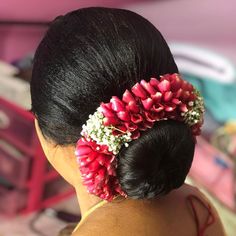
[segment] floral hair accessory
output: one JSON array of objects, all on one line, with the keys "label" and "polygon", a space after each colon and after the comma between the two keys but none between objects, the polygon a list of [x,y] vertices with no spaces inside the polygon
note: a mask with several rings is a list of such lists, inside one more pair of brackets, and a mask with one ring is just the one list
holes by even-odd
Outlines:
[{"label": "floral hair accessory", "polygon": [[92,116],[91,114],[85,125],[83,125],[81,135],[83,136],[79,140],[76,147],[76,154],[84,185],[87,187],[88,192],[106,200],[111,200],[118,195],[127,196],[122,190],[116,175],[117,160],[116,156],[124,145],[126,148],[132,140],[138,139],[142,132],[152,127],[156,121],[165,120],[172,120],[181,121],[187,124],[191,128],[193,136],[199,135],[203,121],[204,106],[203,99],[198,91],[189,83],[181,78],[179,74],[168,74],[160,77],[160,81],[155,78],[151,78],[149,82],[143,80],[139,83],[136,83],[131,89],[124,92],[122,100],[115,96],[112,97],[109,103],[102,103]]}]

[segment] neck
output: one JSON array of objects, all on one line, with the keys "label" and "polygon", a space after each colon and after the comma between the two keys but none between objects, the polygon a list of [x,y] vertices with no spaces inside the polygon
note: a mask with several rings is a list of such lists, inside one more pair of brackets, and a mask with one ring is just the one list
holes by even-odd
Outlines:
[{"label": "neck", "polygon": [[85,187],[81,184],[76,185],[79,186],[75,188],[77,197],[79,204],[81,212],[82,217],[83,217],[85,213],[95,205],[98,203],[102,201],[103,200],[93,195],[88,193]]}]

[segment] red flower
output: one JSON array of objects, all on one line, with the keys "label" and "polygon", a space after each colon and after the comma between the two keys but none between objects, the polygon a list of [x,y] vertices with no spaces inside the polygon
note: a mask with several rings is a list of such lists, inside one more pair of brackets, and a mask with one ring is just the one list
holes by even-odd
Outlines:
[{"label": "red flower", "polygon": [[117,194],[124,195],[126,194],[122,192],[117,179],[115,170],[116,166],[116,159],[113,153],[109,152],[106,146],[97,145],[95,141],[89,141],[84,137],[78,141],[76,148],[76,152],[77,160],[79,164],[82,177],[83,183],[87,188],[88,192],[96,195],[106,200],[112,200]]},{"label": "red flower", "polygon": [[[160,81],[152,77],[148,83],[143,79],[140,83],[136,83],[130,90],[126,90],[123,95],[121,100],[115,96],[112,97],[109,103],[101,103],[98,110],[104,115],[103,126],[113,126],[114,130],[111,132],[115,136],[121,136],[128,131],[131,133],[131,140],[139,139],[141,132],[153,127],[155,121],[166,119],[171,119],[185,122],[183,114],[193,109],[189,104],[197,99],[193,86],[186,81],[182,80],[178,74],[167,75],[161,76]],[[104,145],[99,145],[88,137],[83,137],[78,141],[76,149],[76,154],[84,184],[87,188],[88,192],[96,195],[103,199],[112,200],[117,195],[121,195],[126,196],[120,187],[119,182],[116,176],[116,172],[117,160],[114,154],[108,150],[108,146]],[[201,130],[202,120],[190,127],[194,136],[199,135]]]}]

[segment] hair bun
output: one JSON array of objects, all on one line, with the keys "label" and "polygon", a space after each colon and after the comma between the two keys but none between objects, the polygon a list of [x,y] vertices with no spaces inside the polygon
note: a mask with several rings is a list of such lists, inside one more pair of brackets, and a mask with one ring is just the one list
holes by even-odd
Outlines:
[{"label": "hair bun", "polygon": [[169,193],[172,190],[181,186],[184,182],[192,163],[194,152],[195,142],[190,129],[188,126],[181,122],[169,120],[167,121],[160,121],[155,124],[153,128],[144,132],[138,140],[131,142],[128,148],[123,147],[118,156],[118,161],[117,174],[122,190],[131,198],[137,199],[152,198]]}]

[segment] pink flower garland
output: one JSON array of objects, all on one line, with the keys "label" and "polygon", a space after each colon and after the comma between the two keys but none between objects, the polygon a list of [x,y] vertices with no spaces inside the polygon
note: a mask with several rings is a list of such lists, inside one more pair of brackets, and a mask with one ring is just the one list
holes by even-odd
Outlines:
[{"label": "pink flower garland", "polygon": [[[185,122],[190,126],[194,136],[199,135],[203,121],[203,114],[204,112],[203,101],[200,95],[189,82],[182,80],[180,75],[176,74],[160,76],[160,81],[152,77],[148,83],[144,80],[132,86],[131,91],[125,90],[121,101],[117,96],[112,97],[109,103],[102,103],[98,109],[95,117],[90,118],[96,120],[101,119],[101,123],[95,124],[91,127],[97,127],[97,133],[93,134],[95,131],[91,128],[91,133],[85,128],[82,133],[82,137],[78,142],[76,148],[76,154],[83,180],[83,184],[87,187],[88,192],[106,200],[111,200],[118,195],[127,196],[122,190],[116,175],[117,160],[116,156],[122,145],[128,146],[128,142],[139,138],[141,132],[153,127],[155,121],[171,119]],[[101,141],[107,135],[108,142],[98,141],[100,136]],[[109,131],[110,129],[112,133],[103,134],[103,129]],[[89,122],[93,125],[93,120]]]}]

